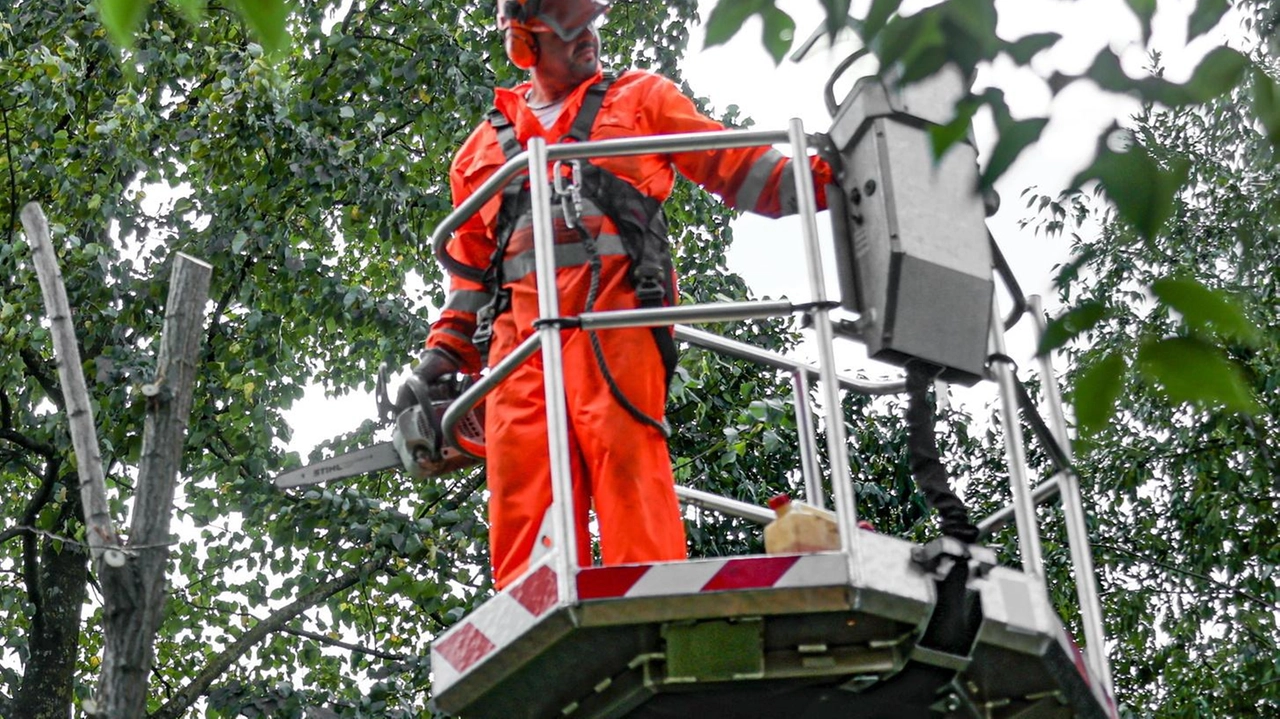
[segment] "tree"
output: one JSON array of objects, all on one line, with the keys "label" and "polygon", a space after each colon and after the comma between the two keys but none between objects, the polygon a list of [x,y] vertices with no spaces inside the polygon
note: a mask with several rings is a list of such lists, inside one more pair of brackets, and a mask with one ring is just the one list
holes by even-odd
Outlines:
[{"label": "tree", "polygon": [[[1069,314],[1101,316],[1067,348],[1069,389],[1078,397],[1099,391],[1124,398],[1124,411],[1092,429],[1077,460],[1089,481],[1095,512],[1094,539],[1104,571],[1105,607],[1119,691],[1126,702],[1161,716],[1268,716],[1280,710],[1280,668],[1275,661],[1280,640],[1275,507],[1280,473],[1275,451],[1280,404],[1276,326],[1280,326],[1279,276],[1274,259],[1277,219],[1272,195],[1278,178],[1273,141],[1238,109],[1268,88],[1275,71],[1274,59],[1258,53],[1255,67],[1266,74],[1201,108],[1148,109],[1131,123],[1136,145],[1162,167],[1184,166],[1189,182],[1175,197],[1169,222],[1148,239],[1115,209],[1084,193],[1054,199],[1063,210],[1044,219],[1068,230],[1089,219],[1101,222],[1102,233],[1074,235],[1072,260],[1057,279]],[[1225,403],[1189,398],[1183,385],[1168,379],[1217,384],[1230,371],[1260,405],[1245,415]],[[1152,346],[1174,343],[1189,347],[1191,360],[1164,374],[1151,372]],[[1204,300],[1199,287],[1211,287],[1219,300]]]},{"label": "tree", "polygon": [[[192,3],[157,3],[128,18],[128,48],[112,46],[101,20],[126,4],[57,0],[11,3],[0,17],[0,179],[6,242],[0,244],[0,462],[5,523],[0,529],[0,605],[12,620],[0,627],[0,716],[58,717],[92,694],[103,645],[100,599],[88,563],[63,397],[17,212],[30,199],[45,206],[68,291],[96,415],[113,517],[119,527],[130,514],[145,407],[137,388],[152,381],[167,264],[175,251],[188,251],[212,264],[214,280],[180,487],[167,612],[157,634],[149,717],[184,717],[200,701],[211,716],[294,715],[321,705],[344,716],[419,716],[429,696],[426,644],[488,592],[480,473],[409,485],[394,471],[291,495],[270,486],[271,475],[302,459],[283,450],[291,432],[281,414],[313,383],[335,394],[371,387],[380,361],[403,366],[426,333],[429,312],[417,307],[442,303],[441,276],[424,240],[447,211],[446,160],[488,106],[490,86],[514,80],[486,8],[445,0],[308,3],[287,21],[293,42],[271,41],[262,17],[250,17],[255,35],[222,3],[191,14]],[[692,352],[685,358],[672,412],[680,440],[673,449],[685,476],[756,500],[781,487],[796,467],[788,449],[795,428],[783,416],[786,383],[768,372]],[[748,296],[742,281],[724,269],[728,214],[714,201],[682,184],[670,212],[690,300]],[[615,7],[605,53],[616,65],[638,64],[674,76],[695,2],[629,3]],[[752,541],[739,527],[693,537],[698,553],[728,552]],[[767,323],[747,323],[738,332],[771,349],[787,348],[794,339]],[[372,421],[317,447],[312,456],[367,444],[377,429]],[[764,439],[764,455],[739,451],[757,433]],[[405,296],[411,275],[424,288]]]}]

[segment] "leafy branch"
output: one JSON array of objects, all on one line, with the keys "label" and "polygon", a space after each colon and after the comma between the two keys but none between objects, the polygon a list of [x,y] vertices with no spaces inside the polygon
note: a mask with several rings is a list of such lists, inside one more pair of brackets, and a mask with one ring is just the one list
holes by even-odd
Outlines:
[{"label": "leafy branch", "polygon": [[1129,549],[1105,542],[1095,542],[1094,546],[1125,557],[1160,568],[1172,574],[1188,577],[1213,586],[1250,601],[1269,611],[1280,612],[1280,605],[1265,598],[1213,578],[1207,575],[1135,552]]},{"label": "leafy branch", "polygon": [[207,693],[210,686],[256,645],[273,633],[287,630],[287,625],[305,611],[325,601],[331,597],[365,580],[371,575],[385,568],[389,560],[388,556],[380,556],[369,560],[348,572],[319,585],[257,623],[236,641],[209,661],[180,691],[156,711],[148,715],[148,719],[180,719],[192,705]]},{"label": "leafy branch", "polygon": [[284,627],[281,631],[285,633],[312,640],[326,645],[340,648],[390,661],[404,662],[411,658],[406,655],[394,654],[369,647],[346,642],[318,633],[295,627]]}]

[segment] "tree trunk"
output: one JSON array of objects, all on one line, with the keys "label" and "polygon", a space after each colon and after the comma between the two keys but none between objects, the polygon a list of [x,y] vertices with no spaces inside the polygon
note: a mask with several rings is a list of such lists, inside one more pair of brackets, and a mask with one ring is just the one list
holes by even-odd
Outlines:
[{"label": "tree trunk", "polygon": [[148,402],[127,559],[121,562],[102,561],[97,565],[103,586],[105,647],[100,695],[106,719],[133,719],[146,714],[148,680],[154,658],[154,639],[162,621],[166,598],[165,586],[171,538],[169,531],[175,489],[192,401],[198,351],[202,338],[203,319],[212,268],[203,262],[179,253],[174,260],[155,380],[142,388]]},{"label": "tree trunk", "polygon": [[88,556],[81,546],[44,537],[41,545],[39,580],[41,599],[33,619],[29,642],[30,653],[25,666],[21,686],[10,708],[12,717],[27,719],[66,719],[70,714],[81,623],[80,613],[87,594]]},{"label": "tree trunk", "polygon": [[[154,637],[163,617],[172,503],[192,400],[196,364],[212,266],[180,253],[175,255],[155,380],[141,390],[147,406],[129,546],[122,546],[110,515],[89,394],[85,382],[64,283],[54,255],[46,219],[37,203],[28,203],[21,213],[51,324],[56,359],[77,462],[90,555],[102,585],[104,608],[104,652],[98,702],[84,701],[85,711],[110,719],[136,719],[145,715],[148,681],[154,657]],[[64,691],[33,685],[30,693],[41,695],[40,701],[58,701],[63,711],[48,716],[66,716],[72,677],[68,672]],[[48,651],[55,652],[66,636],[48,636]],[[32,651],[45,651],[46,645],[33,636]],[[75,612],[77,630],[70,638],[78,641],[78,601]],[[74,670],[75,653],[71,650],[69,672]],[[49,601],[48,592],[42,592],[42,606]],[[56,675],[41,675],[52,682]],[[45,717],[19,712],[19,716]]]}]

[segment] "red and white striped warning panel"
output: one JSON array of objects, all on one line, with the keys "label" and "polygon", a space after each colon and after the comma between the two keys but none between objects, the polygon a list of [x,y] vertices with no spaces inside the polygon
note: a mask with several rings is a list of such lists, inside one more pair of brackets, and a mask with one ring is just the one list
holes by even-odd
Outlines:
[{"label": "red and white striped warning panel", "polygon": [[548,563],[544,563],[534,569],[512,586],[490,599],[432,643],[431,658],[435,691],[442,692],[468,671],[494,652],[524,634],[557,604],[557,574]]},{"label": "red and white striped warning panel", "polygon": [[1107,691],[1105,686],[1094,678],[1090,670],[1083,654],[1074,638],[1065,627],[1061,627],[1057,636],[1059,642],[1073,662],[1075,667],[1086,683],[1100,705],[1109,717],[1113,719],[1118,719],[1119,715],[1115,700]]},{"label": "red and white striped warning panel", "polygon": [[[844,585],[848,582],[847,562],[842,554],[819,554],[740,557],[645,565],[626,565],[582,569],[576,577],[580,601],[663,596],[679,596],[709,592]],[[543,563],[507,590],[496,595],[433,642],[431,649],[434,690],[438,695],[495,652],[521,636],[543,618],[557,604],[556,573],[548,563]]]},{"label": "red and white striped warning panel", "polygon": [[691,561],[649,565],[629,565],[583,569],[577,576],[579,599],[585,601],[598,599],[667,596],[738,590],[842,585],[848,582],[847,562],[842,554],[822,554],[760,556]]}]

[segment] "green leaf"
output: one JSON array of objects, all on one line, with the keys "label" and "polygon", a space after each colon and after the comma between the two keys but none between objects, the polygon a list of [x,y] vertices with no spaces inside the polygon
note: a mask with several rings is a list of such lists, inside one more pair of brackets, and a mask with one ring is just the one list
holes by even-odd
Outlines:
[{"label": "green leaf", "polygon": [[1196,7],[1188,18],[1187,38],[1188,42],[1214,29],[1219,23],[1230,7],[1228,0],[1198,0]]},{"label": "green leaf", "polygon": [[1115,413],[1117,400],[1123,387],[1123,379],[1126,365],[1121,353],[1112,353],[1093,363],[1083,369],[1075,385],[1073,396],[1073,404],[1077,421],[1081,434],[1085,436],[1093,435],[1106,426]]},{"label": "green leaf", "polygon": [[1225,356],[1220,348],[1195,338],[1177,337],[1143,342],[1138,351],[1138,366],[1145,379],[1163,388],[1170,402],[1185,403],[1204,408],[1219,407],[1232,411],[1250,414],[1256,413],[1260,408],[1245,380],[1240,367]]},{"label": "green leaf", "polygon": [[[1134,144],[1126,150],[1114,150],[1107,147],[1104,139],[1101,151],[1090,167],[1080,173],[1073,181],[1073,186],[1078,188],[1092,178],[1099,181],[1123,218],[1134,226],[1143,238],[1150,241],[1173,213],[1175,196],[1185,183],[1189,170],[1188,162],[1182,158],[1171,160],[1168,170],[1156,162],[1142,145]],[[1115,127],[1108,135],[1122,131]]]},{"label": "green leaf", "polygon": [[1144,44],[1149,43],[1151,38],[1152,28],[1152,19],[1155,13],[1157,4],[1156,0],[1125,0],[1131,9],[1137,16],[1142,28]]},{"label": "green leaf", "polygon": [[1062,38],[1061,34],[1049,32],[1027,35],[1005,46],[1004,50],[1018,65],[1027,65],[1039,53],[1056,45]]},{"label": "green leaf", "polygon": [[1253,78],[1252,92],[1252,104],[1255,115],[1265,129],[1269,140],[1273,146],[1280,146],[1280,89],[1275,81],[1266,73],[1259,69],[1255,69],[1252,74]]},{"label": "green leaf", "polygon": [[774,60],[775,64],[780,64],[794,41],[795,23],[791,16],[775,7],[771,6],[761,11],[763,23],[762,39],[765,46]]},{"label": "green leaf", "polygon": [[990,58],[1002,44],[996,33],[997,13],[993,0],[950,0],[934,7],[945,17],[948,25],[960,31],[958,36],[950,35],[953,47],[951,52],[972,50],[976,48],[983,58]]},{"label": "green leaf", "polygon": [[737,33],[748,18],[763,11],[766,7],[773,7],[773,0],[720,0],[710,13],[706,25],[704,45],[709,47],[725,43]]},{"label": "green leaf", "polygon": [[[1237,85],[1249,63],[1245,56],[1227,47],[1217,47],[1206,55],[1197,66],[1188,82],[1180,85],[1157,77],[1131,78],[1124,72],[1118,56],[1109,49],[1100,50],[1085,76],[1097,83],[1102,89],[1119,93],[1135,93],[1144,100],[1157,102],[1172,106],[1205,103],[1229,91]],[[1057,92],[1074,78],[1056,76],[1049,82]]]},{"label": "green leaf", "polygon": [[1229,91],[1238,84],[1249,65],[1248,59],[1238,51],[1227,47],[1217,47],[1203,58],[1190,79],[1184,87],[1192,103],[1204,103]]},{"label": "green leaf", "polygon": [[135,34],[147,12],[150,6],[150,0],[97,0],[97,8],[103,24],[106,28],[112,40],[118,47],[127,48],[132,47]]},{"label": "green leaf", "polygon": [[[974,115],[984,102],[978,98],[968,97],[958,103],[955,109],[957,115],[951,121],[943,125],[932,125],[928,128],[934,160],[939,159],[956,143],[966,138],[969,133]],[[999,91],[992,89],[988,93],[999,93]]]},{"label": "green leaf", "polygon": [[888,22],[890,18],[900,7],[902,0],[873,0],[866,17],[862,24],[861,32],[863,40],[868,43],[879,34]]},{"label": "green leaf", "polygon": [[883,69],[898,63],[902,64],[901,80],[905,84],[930,76],[945,64],[947,57],[945,51],[948,46],[946,36],[942,29],[941,18],[937,13],[923,12],[906,18],[898,17],[889,22],[880,34],[877,51]]},{"label": "green leaf", "polygon": [[1225,292],[1211,289],[1192,279],[1167,277],[1158,280],[1152,284],[1152,290],[1159,299],[1182,315],[1185,322],[1192,330],[1205,333],[1215,331],[1253,347],[1257,347],[1262,341],[1262,332],[1248,317],[1244,309],[1235,298]]},{"label": "green leaf", "polygon": [[820,0],[827,14],[825,25],[828,35],[834,38],[839,31],[847,26],[851,20],[850,13],[851,0]]},{"label": "green leaf", "polygon": [[998,138],[990,153],[987,165],[982,175],[981,184],[984,188],[992,186],[1016,160],[1024,149],[1038,141],[1045,127],[1048,123],[1048,118],[1032,118],[1016,121],[1006,117],[997,122]]},{"label": "green leaf", "polygon": [[235,0],[236,7],[259,41],[268,57],[278,57],[289,45],[287,22],[288,16],[292,8],[292,3],[287,0]]},{"label": "green leaf", "polygon": [[1048,323],[1037,348],[1037,356],[1043,356],[1061,347],[1094,327],[1105,317],[1106,311],[1105,306],[1099,302],[1087,302],[1074,308]]}]

